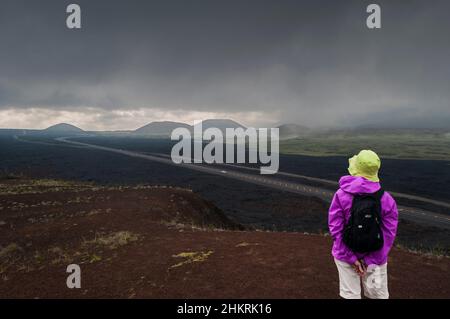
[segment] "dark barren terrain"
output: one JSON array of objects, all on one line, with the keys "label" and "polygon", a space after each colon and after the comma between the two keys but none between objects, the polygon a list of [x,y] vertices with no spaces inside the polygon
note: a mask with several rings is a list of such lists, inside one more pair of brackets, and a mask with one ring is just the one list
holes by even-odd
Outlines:
[{"label": "dark barren terrain", "polygon": [[[263,230],[304,232],[321,234],[327,232],[327,214],[328,204],[315,197],[303,196],[223,177],[163,164],[92,149],[88,150],[54,141],[54,136],[39,135],[22,137],[20,141],[13,138],[14,134],[21,134],[21,131],[0,133],[0,169],[5,175],[12,174],[41,179],[58,179],[88,182],[93,182],[99,185],[130,186],[141,184],[150,185],[164,185],[191,189],[205,199],[212,202],[229,218],[245,226]],[[384,160],[381,175],[385,189],[403,192],[446,201],[450,193],[450,165],[444,161]],[[401,221],[399,228],[398,244],[409,248],[448,254],[450,250],[450,234],[449,230],[419,225],[413,222]],[[293,155],[280,157],[280,171],[289,172],[335,180],[346,173],[347,159],[340,157],[310,157]],[[94,144],[148,153],[170,153],[171,143],[167,140],[130,137],[84,137],[78,139]]]},{"label": "dark barren terrain", "polygon": [[[300,195],[205,173],[102,151],[71,146],[54,140],[54,136],[26,136],[19,140],[13,136],[19,132],[2,132],[0,138],[0,297],[52,298],[115,297],[125,298],[144,297],[216,298],[220,297],[247,298],[337,298],[337,274],[330,254],[331,240],[327,234],[327,203],[316,197]],[[450,234],[447,229],[425,226],[401,219],[398,235],[389,265],[392,297],[402,298],[433,297],[450,298],[449,253]],[[448,162],[429,161],[385,160],[383,164],[382,176],[386,189],[424,196],[433,199],[447,201],[449,184]],[[299,156],[282,156],[279,170],[334,180],[346,173],[346,159],[341,157],[326,158]],[[164,140],[132,138],[85,137],[80,139],[95,144],[147,153],[169,153],[171,144]],[[65,287],[65,267],[70,263],[80,264],[83,270],[83,289],[74,291]],[[417,276],[417,269],[423,269],[427,276]]]},{"label": "dark barren terrain", "polygon": [[[247,298],[338,298],[338,278],[330,252],[331,238],[321,235],[307,235],[299,233],[258,231],[246,228],[229,219],[217,208],[188,189],[159,186],[103,187],[89,183],[17,178],[9,178],[0,180],[0,244],[0,297],[5,298]],[[449,258],[418,254],[395,248],[389,261],[390,291],[392,298],[450,298]],[[66,285],[66,266],[72,263],[79,264],[82,270],[82,289],[68,289]],[[427,275],[418,276],[417,268]]]}]

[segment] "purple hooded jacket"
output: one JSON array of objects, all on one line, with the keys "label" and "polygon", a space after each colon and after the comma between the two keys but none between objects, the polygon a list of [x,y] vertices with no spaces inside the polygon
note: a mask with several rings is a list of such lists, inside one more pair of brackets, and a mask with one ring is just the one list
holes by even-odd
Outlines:
[{"label": "purple hooded jacket", "polygon": [[373,193],[377,191],[381,188],[379,183],[370,181],[362,177],[354,176],[343,176],[339,182],[340,188],[334,195],[329,211],[328,221],[330,233],[334,241],[332,251],[332,255],[338,260],[352,264],[357,260],[363,259],[367,265],[375,264],[376,265],[382,265],[386,263],[388,254],[393,244],[396,234],[398,222],[398,212],[396,203],[390,194],[385,192],[381,200],[382,210],[381,214],[382,224],[382,230],[384,238],[384,246],[379,250],[374,252],[363,254],[354,253],[343,243],[343,230],[349,219],[354,194],[362,194]]}]

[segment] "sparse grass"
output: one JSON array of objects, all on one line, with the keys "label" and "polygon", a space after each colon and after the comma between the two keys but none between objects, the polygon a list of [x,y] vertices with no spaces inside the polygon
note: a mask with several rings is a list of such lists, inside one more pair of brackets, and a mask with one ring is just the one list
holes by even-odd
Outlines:
[{"label": "sparse grass", "polygon": [[74,182],[57,180],[47,179],[34,179],[29,181],[29,183],[33,186],[53,187],[65,187],[76,186],[80,186],[80,183],[76,183]]},{"label": "sparse grass", "polygon": [[243,242],[238,244],[234,247],[241,247],[254,246],[261,245],[258,243],[253,243]]},{"label": "sparse grass", "polygon": [[87,189],[92,190],[96,190],[92,184],[88,183],[77,182],[56,180],[48,179],[28,179],[20,177],[21,178],[17,178],[17,182],[12,183],[7,180],[3,179],[3,183],[1,183],[2,179],[0,177],[0,195],[34,194],[38,194],[52,192],[68,191],[68,190],[76,192],[78,191],[82,191]]},{"label": "sparse grass", "polygon": [[67,203],[68,204],[75,204],[86,203],[90,203],[93,198],[91,197],[93,196],[87,196],[81,197],[79,196],[68,200]]},{"label": "sparse grass", "polygon": [[[163,185],[147,185],[125,186],[99,186],[89,182],[69,181],[49,179],[32,179],[20,174],[0,172],[0,195],[36,194],[66,191],[75,192],[79,192],[88,190],[94,192],[102,190],[111,191],[138,190],[153,189],[168,189],[179,190],[189,192],[193,190]],[[89,203],[92,197],[87,198],[78,198],[70,199],[68,203]]]},{"label": "sparse grass", "polygon": [[23,251],[22,250],[22,249],[18,244],[14,243],[11,243],[4,247],[0,246],[0,274],[4,274],[7,270],[19,260],[21,259],[21,256],[16,253]]},{"label": "sparse grass", "polygon": [[90,258],[89,263],[92,263],[97,262],[102,260],[103,259],[99,256],[95,254],[91,255]]},{"label": "sparse grass", "polygon": [[198,262],[202,262],[208,259],[211,254],[215,251],[210,250],[205,252],[204,251],[194,252],[183,252],[176,255],[171,256],[177,258],[184,258],[185,260],[176,264],[172,265],[170,268],[171,269],[183,266],[183,265]]},{"label": "sparse grass", "polygon": [[98,233],[93,240],[87,240],[82,243],[85,245],[95,245],[108,247],[110,249],[115,249],[117,248],[139,240],[140,236],[137,234],[127,231],[121,231],[108,234],[104,234]]},{"label": "sparse grass", "polygon": [[202,225],[200,226],[193,223],[195,222],[187,223],[178,221],[175,219],[176,220],[164,221],[160,222],[160,224],[168,227],[174,229],[181,231],[186,230],[210,231],[225,231],[226,229],[217,226],[211,225]]},{"label": "sparse grass", "polygon": [[52,247],[48,249],[49,257],[51,260],[51,264],[70,263],[72,262],[73,258],[69,252],[59,247]]},{"label": "sparse grass", "polygon": [[422,255],[430,257],[445,258],[450,258],[448,250],[448,247],[447,249],[443,247],[439,246],[435,246],[430,248],[417,247],[411,248],[413,247],[408,247],[401,244],[397,244],[394,246],[398,249],[413,253],[415,254]]},{"label": "sparse grass", "polygon": [[[94,263],[101,261],[103,258],[99,252],[93,252],[84,245],[75,249],[63,248],[55,246],[39,251],[39,250],[27,252],[16,244],[14,243],[0,249],[0,273],[2,276],[6,276],[8,271],[26,272],[30,272],[37,269],[43,269],[47,267],[61,264],[66,265],[75,262],[79,264]],[[117,244],[123,244],[122,240]],[[20,255],[16,253],[20,251]]]},{"label": "sparse grass", "polygon": [[0,258],[4,258],[13,253],[20,250],[21,249],[16,243],[12,243],[3,248],[0,245]]},{"label": "sparse grass", "polygon": [[192,224],[187,224],[176,220],[173,220],[169,221],[162,221],[161,224],[169,227],[170,228],[174,228],[179,230],[186,229],[198,230],[202,230],[204,229],[200,227],[191,223]]}]

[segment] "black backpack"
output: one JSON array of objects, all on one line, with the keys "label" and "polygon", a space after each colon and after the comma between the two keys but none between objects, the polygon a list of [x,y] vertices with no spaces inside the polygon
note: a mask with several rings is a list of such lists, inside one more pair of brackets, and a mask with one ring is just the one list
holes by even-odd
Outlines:
[{"label": "black backpack", "polygon": [[354,195],[351,210],[351,214],[348,222],[344,229],[343,240],[346,245],[354,252],[361,253],[366,253],[376,251],[382,248],[384,243],[382,230],[381,229],[381,199],[384,193],[385,192],[381,189],[373,194]]}]

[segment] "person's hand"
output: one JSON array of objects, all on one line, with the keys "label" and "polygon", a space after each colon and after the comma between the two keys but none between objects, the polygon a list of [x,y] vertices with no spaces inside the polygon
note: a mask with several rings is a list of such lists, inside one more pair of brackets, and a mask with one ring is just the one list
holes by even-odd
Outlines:
[{"label": "person's hand", "polygon": [[364,276],[365,272],[366,274],[366,270],[367,270],[365,265],[364,262],[362,262],[358,260],[357,259],[353,265],[354,270],[358,273],[359,276]]}]

